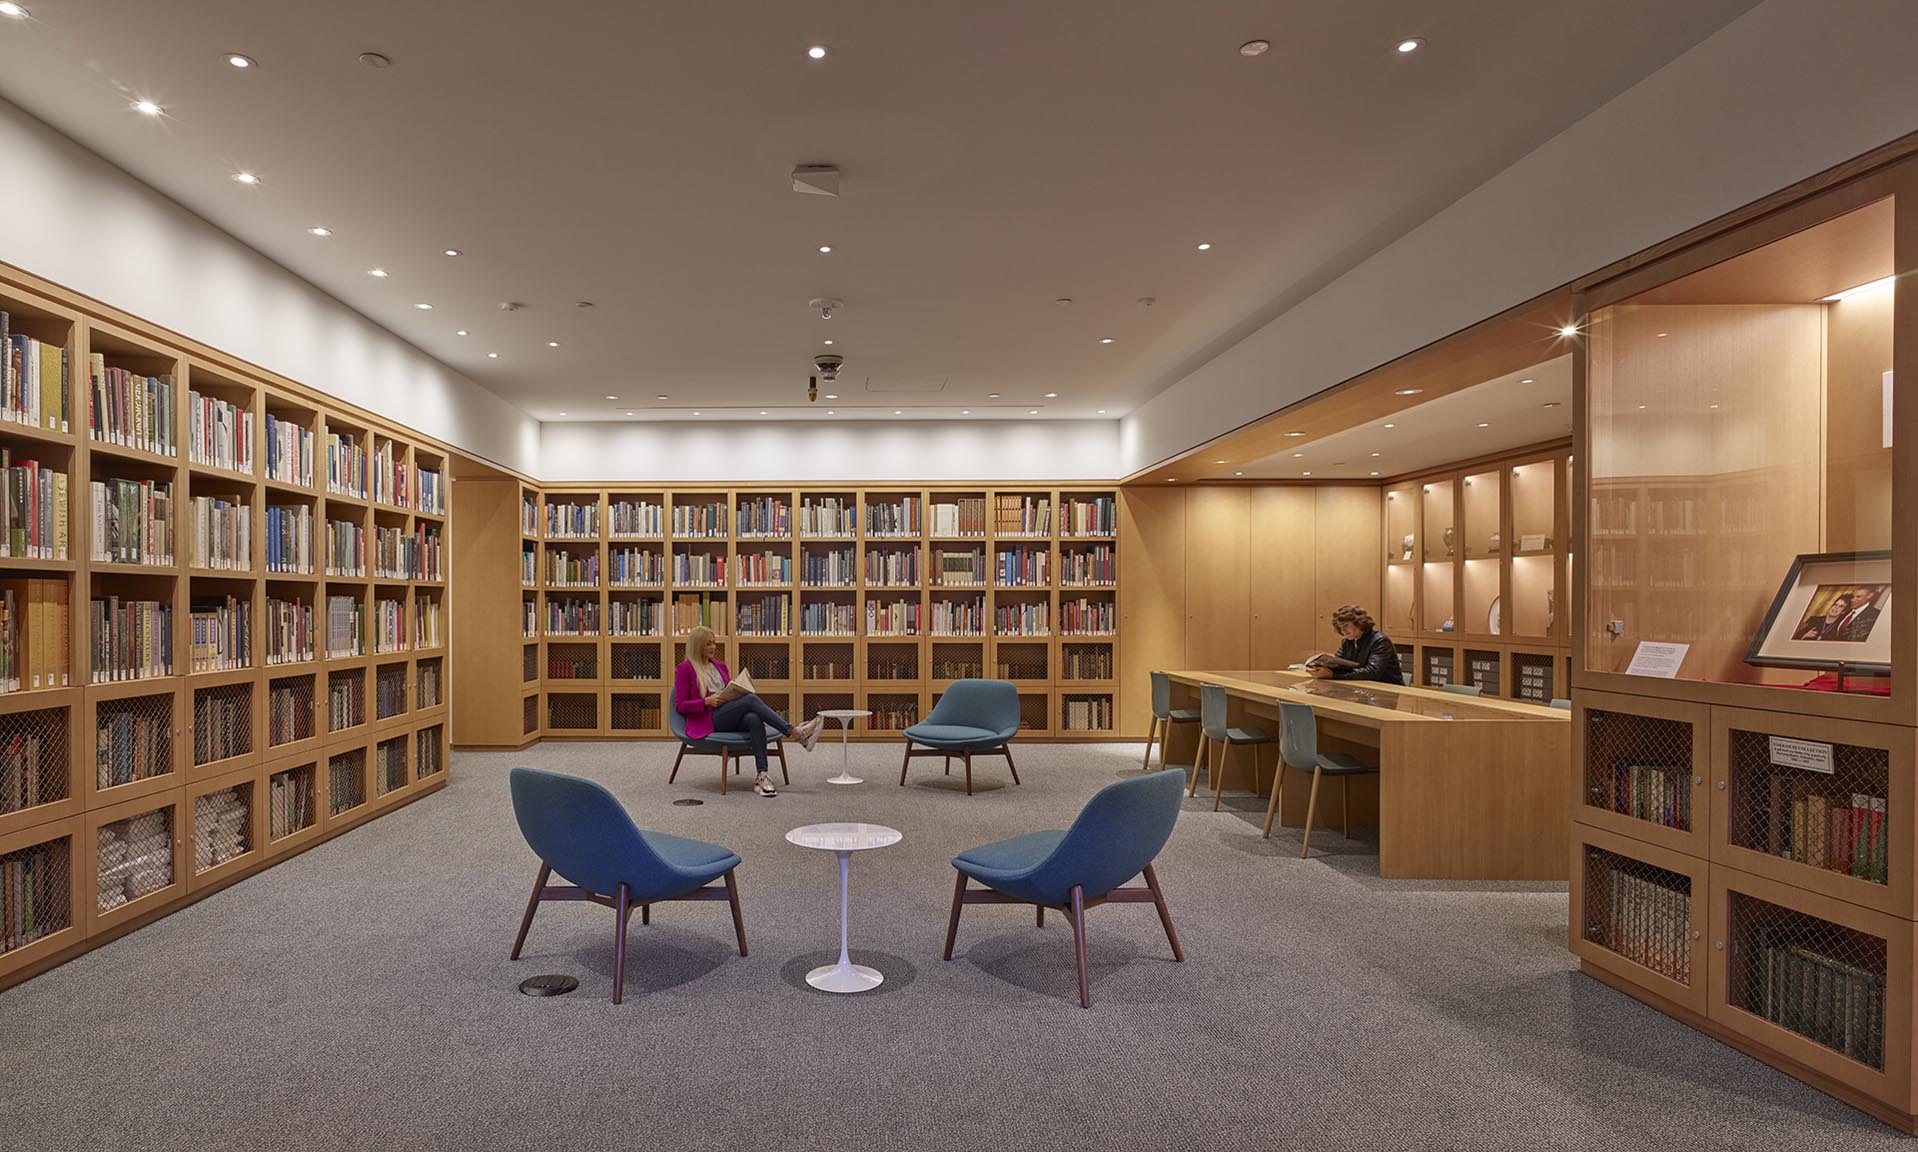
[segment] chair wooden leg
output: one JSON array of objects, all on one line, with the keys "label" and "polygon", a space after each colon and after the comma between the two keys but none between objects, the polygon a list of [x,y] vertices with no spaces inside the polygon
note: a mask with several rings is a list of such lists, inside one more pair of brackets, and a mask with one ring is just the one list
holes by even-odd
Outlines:
[{"label": "chair wooden leg", "polygon": [[1000,751],[1006,760],[1014,785],[1020,785],[1021,784],[1009,745],[1005,745],[1001,747]]},{"label": "chair wooden leg", "polygon": [[618,1005],[623,1001],[623,970],[628,919],[630,911],[628,886],[622,882],[617,888],[615,901],[616,925],[613,1004]]},{"label": "chair wooden leg", "polygon": [[1142,772],[1150,771],[1153,744],[1157,734],[1160,719],[1156,716],[1151,718],[1147,737],[1145,741],[1144,756],[1142,767]]},{"label": "chair wooden leg", "polygon": [[1188,798],[1195,796],[1209,742],[1209,738],[1202,731],[1198,741],[1192,768],[1192,778],[1189,783]]},{"label": "chair wooden leg", "polygon": [[748,955],[748,950],[735,870],[728,869],[724,877],[739,948],[739,954],[743,957]]},{"label": "chair wooden leg", "polygon": [[908,766],[911,758],[911,745],[909,742],[906,747],[905,754],[902,763],[899,782],[901,786],[905,786]]},{"label": "chair wooden leg", "polygon": [[1229,740],[1214,743],[1214,754],[1208,765],[1208,774],[1214,790],[1214,801],[1212,810],[1216,813],[1219,809],[1222,792],[1224,766],[1233,744]]},{"label": "chair wooden leg", "polygon": [[1084,892],[1082,887],[1075,885],[1071,891],[1071,909],[1073,918],[1080,998],[1082,1008],[1089,1008],[1089,979],[1084,918]]},{"label": "chair wooden leg", "polygon": [[1345,839],[1350,840],[1349,784],[1350,776],[1342,776],[1341,781],[1342,787],[1341,791],[1342,833]]},{"label": "chair wooden leg", "polygon": [[783,742],[774,746],[780,765],[783,782],[788,787],[791,783]]},{"label": "chair wooden leg", "polygon": [[730,749],[722,746],[721,755],[721,792],[723,797],[727,794],[728,784],[728,770],[730,766]]},{"label": "chair wooden leg", "polygon": [[541,894],[551,874],[551,866],[542,861],[537,874],[536,881],[510,955],[510,959],[518,960],[541,898]]},{"label": "chair wooden leg", "polygon": [[669,784],[674,783],[687,749],[686,744],[682,742],[679,747],[669,778]]},{"label": "chair wooden leg", "polygon": [[957,873],[943,958],[947,961],[951,960],[962,908],[962,900],[967,884],[967,876],[962,872]]},{"label": "chair wooden leg", "polygon": [[1313,823],[1315,811],[1317,794],[1322,773],[1321,768],[1315,767],[1313,773],[1311,789],[1309,795],[1302,842],[1301,858],[1306,858],[1309,851],[1309,838]]},{"label": "chair wooden leg", "polygon": [[1262,834],[1263,838],[1269,838],[1274,821],[1281,804],[1284,778],[1286,767],[1282,757],[1276,760],[1274,783]]},{"label": "chair wooden leg", "polygon": [[963,752],[965,783],[965,789],[968,796],[972,796],[972,770],[971,766],[972,752],[968,749]]},{"label": "chair wooden leg", "polygon": [[1167,749],[1169,745],[1169,733],[1173,726],[1172,721],[1168,719],[1159,728],[1159,755],[1161,771],[1171,766],[1167,757]]},{"label": "chair wooden leg", "polygon": [[1144,868],[1143,876],[1153,896],[1154,902],[1176,961],[1183,962],[1183,953],[1170,918],[1163,892],[1153,867],[1149,864]]},{"label": "chair wooden leg", "polygon": [[650,904],[644,904],[640,906],[641,917],[643,926],[650,924]]},{"label": "chair wooden leg", "polygon": [[948,754],[943,757],[943,769],[945,775],[950,776],[951,772],[951,756]]},{"label": "chair wooden leg", "polygon": [[1045,912],[1045,906],[1042,904],[1035,905],[1036,917],[1036,926],[1040,928],[1044,928]]}]

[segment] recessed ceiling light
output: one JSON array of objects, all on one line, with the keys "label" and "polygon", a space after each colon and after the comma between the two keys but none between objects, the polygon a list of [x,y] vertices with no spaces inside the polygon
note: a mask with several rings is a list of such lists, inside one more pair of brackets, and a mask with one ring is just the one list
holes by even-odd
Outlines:
[{"label": "recessed ceiling light", "polygon": [[838,398],[838,394],[827,393],[826,398],[830,400],[835,400]]},{"label": "recessed ceiling light", "polygon": [[1490,422],[1480,422],[1477,426],[1480,428],[1486,428],[1490,427]]},{"label": "recessed ceiling light", "polygon": [[833,250],[830,245],[820,245],[817,250],[821,253],[829,253]]},{"label": "recessed ceiling light", "polygon": [[164,109],[158,104],[150,100],[142,99],[130,104],[133,110],[149,117],[157,117],[163,115]]},{"label": "recessed ceiling light", "polygon": [[759,415],[763,416],[767,416],[768,412],[765,410],[760,410]]},{"label": "recessed ceiling light", "polygon": [[563,411],[558,413],[559,416],[564,417],[568,415],[568,413]]},{"label": "recessed ceiling light", "polygon": [[1647,405],[1643,404],[1636,405],[1639,410],[1643,410],[1647,408]]},{"label": "recessed ceiling light", "polygon": [[1308,470],[1301,473],[1302,476],[1309,476],[1313,474]]},{"label": "recessed ceiling light", "polygon": [[8,0],[0,3],[0,15],[16,19],[24,19],[29,15],[28,11],[23,7]]},{"label": "recessed ceiling light", "polygon": [[832,415],[836,414],[834,410],[828,410],[827,414]]},{"label": "recessed ceiling light", "polygon": [[619,397],[616,395],[608,395],[604,398],[609,401],[616,401]]},{"label": "recessed ceiling light", "polygon": [[310,235],[323,238],[330,237],[334,234],[331,229],[323,226],[315,226],[307,229]]},{"label": "recessed ceiling light", "polygon": [[828,49],[822,45],[815,45],[808,48],[807,52],[807,56],[814,60],[823,59],[828,55]]},{"label": "recessed ceiling light", "polygon": [[548,341],[546,345],[550,348],[556,348],[560,346],[559,342],[555,341]]},{"label": "recessed ceiling light", "polygon": [[469,334],[467,330],[457,330],[456,335],[463,337],[467,336]]},{"label": "recessed ceiling light", "polygon": [[1571,337],[1577,335],[1578,329],[1576,325],[1563,325],[1558,331],[1559,335],[1563,337]]},{"label": "recessed ceiling light", "polygon": [[656,396],[656,400],[663,401],[669,399],[669,396],[665,394],[660,394]]},{"label": "recessed ceiling light", "polygon": [[1378,452],[1372,452],[1370,455],[1375,458],[1380,456],[1382,454]]},{"label": "recessed ceiling light", "polygon": [[367,274],[375,278],[387,278],[390,274],[382,268],[374,268],[367,270]]},{"label": "recessed ceiling light", "polygon": [[1270,47],[1269,41],[1262,39],[1254,39],[1241,44],[1238,49],[1240,55],[1246,57],[1257,57],[1268,51]]},{"label": "recessed ceiling light", "polygon": [[258,185],[261,181],[257,175],[248,171],[241,171],[233,174],[232,179],[237,182],[250,186]]},{"label": "recessed ceiling light", "polygon": [[1001,394],[997,393],[989,393],[989,398],[1000,398]]},{"label": "recessed ceiling light", "polygon": [[1419,37],[1409,37],[1398,42],[1395,47],[1398,54],[1409,54],[1414,52],[1425,45],[1426,41]]},{"label": "recessed ceiling light", "polygon": [[962,410],[962,415],[969,415],[971,414],[970,410]]},{"label": "recessed ceiling light", "polygon": [[1530,378],[1524,378],[1519,381],[1520,384],[1530,384],[1534,383],[1534,380]]},{"label": "recessed ceiling light", "polygon": [[1106,414],[1107,410],[1105,409],[1098,409],[1096,414]]},{"label": "recessed ceiling light", "polygon": [[1664,338],[1668,336],[1667,332],[1661,332],[1654,333],[1657,338]]},{"label": "recessed ceiling light", "polygon": [[488,352],[488,358],[496,359],[499,357],[499,353],[495,352]]},{"label": "recessed ceiling light", "polygon": [[225,62],[235,69],[244,70],[252,68],[256,65],[256,61],[246,55],[237,53],[230,53],[225,55]]},{"label": "recessed ceiling light", "polygon": [[1244,475],[1243,471],[1238,471],[1233,474],[1238,477],[1242,477]]},{"label": "recessed ceiling light", "polygon": [[429,310],[433,310],[434,306],[430,303],[420,302],[414,305],[415,309],[424,311]]},{"label": "recessed ceiling light", "polygon": [[457,257],[463,254],[461,250],[449,248],[443,250],[443,255],[449,257]]},{"label": "recessed ceiling light", "polygon": [[699,416],[703,414],[700,411],[696,410],[692,414],[695,416]]},{"label": "recessed ceiling light", "polygon": [[1559,402],[1547,402],[1542,406],[1548,409],[1557,407]]},{"label": "recessed ceiling light", "polygon": [[1217,459],[1214,464],[1218,464],[1222,465],[1226,463],[1226,459]]},{"label": "recessed ceiling light", "polygon": [[893,414],[896,416],[903,414],[901,410],[894,410]]},{"label": "recessed ceiling light", "polygon": [[1166,482],[1171,483],[1176,482],[1176,478],[1167,478]]},{"label": "recessed ceiling light", "polygon": [[823,340],[824,345],[830,346],[834,344],[834,341],[830,339]]},{"label": "recessed ceiling light", "polygon": [[1039,409],[1030,409],[1028,415],[1039,415]]},{"label": "recessed ceiling light", "polygon": [[1417,395],[1423,392],[1423,388],[1408,388],[1404,389],[1395,390],[1394,394],[1401,396]]},{"label": "recessed ceiling light", "polygon": [[1395,428],[1395,424],[1391,423],[1385,423],[1382,427],[1386,429],[1390,429]]},{"label": "recessed ceiling light", "polygon": [[1711,404],[1709,407],[1714,410],[1718,409],[1720,406],[1717,404]]},{"label": "recessed ceiling light", "polygon": [[1847,289],[1823,298],[1821,302],[1839,302],[1854,296],[1890,286],[1895,280],[1896,276],[1888,276],[1883,278]]},{"label": "recessed ceiling light", "polygon": [[1377,476],[1381,474],[1378,471],[1374,470],[1368,474],[1372,476]]},{"label": "recessed ceiling light", "polygon": [[1044,394],[1046,398],[1057,398],[1058,394],[1055,392],[1049,392]]},{"label": "recessed ceiling light", "polygon": [[1290,431],[1285,434],[1289,438],[1295,438],[1302,437],[1306,434],[1302,431]]},{"label": "recessed ceiling light", "polygon": [[1108,345],[1114,343],[1114,338],[1102,338],[1099,342],[1104,345]]},{"label": "recessed ceiling light", "polygon": [[1198,251],[1208,251],[1212,248],[1212,244],[1208,242],[1204,242],[1197,245],[1196,247]]},{"label": "recessed ceiling light", "polygon": [[1303,458],[1304,453],[1293,453],[1293,458]]},{"label": "recessed ceiling light", "polygon": [[632,410],[628,410],[625,414],[630,417],[636,415],[636,412]]}]

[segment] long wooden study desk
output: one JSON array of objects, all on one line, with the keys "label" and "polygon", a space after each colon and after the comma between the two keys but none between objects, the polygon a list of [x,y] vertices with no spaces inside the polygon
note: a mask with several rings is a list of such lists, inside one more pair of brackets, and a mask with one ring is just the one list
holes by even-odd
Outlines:
[{"label": "long wooden study desk", "polygon": [[[1422,879],[1566,879],[1568,862],[1569,808],[1565,788],[1570,742],[1570,712],[1536,705],[1367,682],[1318,680],[1297,671],[1170,671],[1174,707],[1198,707],[1200,684],[1218,684],[1227,690],[1236,723],[1250,722],[1278,735],[1278,701],[1308,704],[1315,711],[1321,750],[1345,750],[1380,766],[1380,774],[1353,780],[1351,822],[1379,828],[1379,870],[1383,877]],[[1308,795],[1296,774],[1288,780],[1278,822],[1301,827]],[[1166,751],[1168,764],[1193,761],[1197,725],[1176,725]],[[1337,794],[1322,787],[1316,825],[1336,827]],[[1250,769],[1253,755],[1242,749],[1232,753],[1233,769]],[[1277,759],[1269,749],[1259,759],[1262,769]]]}]

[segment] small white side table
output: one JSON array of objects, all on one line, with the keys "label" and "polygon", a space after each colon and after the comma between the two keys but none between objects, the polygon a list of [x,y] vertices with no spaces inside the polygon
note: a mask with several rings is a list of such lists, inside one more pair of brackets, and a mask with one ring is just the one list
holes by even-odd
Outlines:
[{"label": "small white side table", "polygon": [[834,852],[838,857],[841,901],[840,952],[837,964],[818,967],[807,974],[807,982],[816,989],[837,993],[856,993],[879,987],[884,976],[874,968],[850,963],[847,944],[848,875],[851,853],[894,845],[902,839],[902,832],[886,826],[863,823],[822,823],[795,828],[786,834],[786,840],[796,846]]},{"label": "small white side table", "polygon": [[829,709],[820,711],[816,715],[838,721],[842,731],[842,771],[840,775],[829,778],[826,782],[831,784],[848,785],[864,783],[863,779],[851,775],[849,769],[849,725],[856,719],[868,717],[872,714],[869,710],[851,709]]}]

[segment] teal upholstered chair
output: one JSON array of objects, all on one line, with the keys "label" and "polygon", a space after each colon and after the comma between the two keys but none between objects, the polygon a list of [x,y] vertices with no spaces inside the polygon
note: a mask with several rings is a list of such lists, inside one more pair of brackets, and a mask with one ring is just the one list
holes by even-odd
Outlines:
[{"label": "teal upholstered chair", "polygon": [[[697,740],[688,738],[685,717],[677,708],[676,688],[670,693],[667,714],[670,732],[681,742],[669,778],[669,784],[674,782],[681,763],[687,754],[720,756],[721,762],[720,784],[722,796],[727,794],[728,767],[736,774],[751,747],[745,733],[715,732]],[[777,756],[784,784],[790,786],[790,778],[781,735],[768,727],[766,734],[769,750]]]},{"label": "teal upholstered chair", "polygon": [[1194,723],[1200,721],[1200,711],[1196,709],[1175,709],[1171,707],[1171,687],[1168,675],[1162,671],[1150,672],[1151,691],[1151,717],[1142,770],[1149,770],[1152,749],[1155,738],[1159,741],[1161,766],[1166,767],[1165,747],[1171,726],[1175,724]]},{"label": "teal upholstered chair", "polygon": [[1015,686],[1003,680],[966,679],[953,682],[943,693],[927,718],[903,730],[906,746],[899,784],[904,785],[910,760],[917,756],[943,756],[949,774],[952,756],[961,756],[964,762],[966,794],[972,795],[971,759],[975,754],[1004,756],[1016,786],[1020,783],[1009,747],[1020,726],[1019,701]]},{"label": "teal upholstered chair", "polygon": [[1316,714],[1309,705],[1282,701],[1279,705],[1281,713],[1280,763],[1262,835],[1269,838],[1275,816],[1280,806],[1286,767],[1312,773],[1312,781],[1305,821],[1301,853],[1302,859],[1309,853],[1309,838],[1316,812],[1316,801],[1321,777],[1330,775],[1340,779],[1342,792],[1342,816],[1344,836],[1350,837],[1349,780],[1351,776],[1377,772],[1378,768],[1341,753],[1322,753],[1317,750]]},{"label": "teal upholstered chair", "polygon": [[[1087,803],[1069,829],[1036,832],[971,849],[952,859],[957,874],[944,955],[951,961],[963,904],[1014,903],[1035,905],[1037,926],[1043,927],[1046,908],[1068,912],[1073,923],[1081,1006],[1090,1008],[1084,910],[1101,904],[1150,901],[1155,905],[1176,961],[1184,959],[1152,862],[1170,838],[1181,804],[1182,773],[1174,769],[1128,777],[1104,787]],[[1120,885],[1142,874],[1146,886],[1127,888]],[[968,891],[969,879],[985,887]]]},{"label": "teal upholstered chair", "polygon": [[1253,754],[1253,790],[1257,792],[1261,781],[1259,747],[1272,742],[1272,736],[1259,727],[1229,727],[1227,693],[1222,685],[1201,684],[1201,735],[1194,763],[1190,794],[1195,796],[1201,762],[1214,791],[1214,811],[1218,811],[1222,789],[1222,779],[1227,757],[1234,746],[1251,746]]},{"label": "teal upholstered chair", "polygon": [[1442,692],[1473,697],[1479,697],[1482,693],[1482,687],[1478,685],[1470,685],[1458,683],[1449,683],[1441,687]]},{"label": "teal upholstered chair", "polygon": [[1404,686],[1414,686],[1414,677],[1412,673],[1408,672],[1401,672],[1401,678]]},{"label": "teal upholstered chair", "polygon": [[[742,859],[730,850],[700,841],[640,830],[609,790],[597,783],[572,776],[526,768],[513,768],[509,781],[514,812],[525,840],[541,861],[535,885],[510,955],[517,961],[541,901],[588,901],[616,910],[613,1003],[622,1002],[626,931],[632,906],[641,908],[642,923],[650,923],[650,905],[666,901],[726,900],[730,903],[740,956],[748,955],[735,871]],[[547,884],[555,872],[571,886]],[[708,886],[723,878],[724,889]]]},{"label": "teal upholstered chair", "polygon": [[1554,698],[1550,700],[1549,706],[1557,709],[1569,711],[1572,707],[1571,700],[1564,698]]}]

